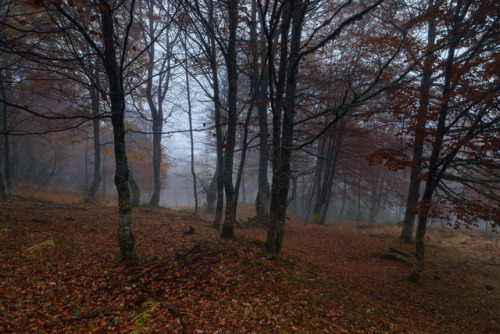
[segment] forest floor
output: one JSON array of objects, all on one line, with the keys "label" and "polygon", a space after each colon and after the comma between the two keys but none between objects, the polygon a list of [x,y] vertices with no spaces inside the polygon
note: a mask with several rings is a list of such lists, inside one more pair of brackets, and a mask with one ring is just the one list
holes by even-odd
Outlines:
[{"label": "forest floor", "polygon": [[[77,193],[52,190],[38,193],[32,197],[13,196],[0,204],[0,332],[69,333],[328,333],[500,333],[500,244],[497,236],[488,238],[478,232],[431,229],[427,236],[425,273],[422,283],[411,283],[406,280],[412,269],[411,265],[380,258],[380,254],[392,247],[411,254],[413,247],[398,241],[398,226],[377,226],[371,229],[356,230],[352,222],[337,222],[333,228],[307,224],[291,214],[286,226],[283,252],[275,257],[261,249],[266,231],[261,228],[238,228],[236,240],[222,241],[207,219],[200,219],[188,212],[162,208],[138,208],[132,211],[138,261],[124,261],[119,259],[117,236],[117,209],[114,203],[84,204]],[[252,205],[241,205],[240,219],[252,216]],[[194,233],[188,235],[189,226],[195,228]]]}]

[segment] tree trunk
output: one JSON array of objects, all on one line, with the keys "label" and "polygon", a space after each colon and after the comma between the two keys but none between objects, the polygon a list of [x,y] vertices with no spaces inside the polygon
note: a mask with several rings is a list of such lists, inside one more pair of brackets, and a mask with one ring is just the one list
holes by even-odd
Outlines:
[{"label": "tree trunk", "polygon": [[[318,159],[318,164],[321,164],[318,168],[319,172],[317,176],[317,185],[318,189],[316,203],[314,208],[312,222],[317,224],[324,225],[326,221],[326,217],[331,199],[331,192],[333,185],[337,163],[338,155],[340,149],[342,138],[342,134],[340,128],[338,129],[340,130],[330,133],[330,136],[323,139],[323,149],[328,143],[327,160],[322,159]],[[322,178],[321,171],[324,169],[324,173]],[[324,149],[321,150],[321,156],[324,152]],[[322,166],[327,165],[323,168]]]},{"label": "tree trunk", "polygon": [[[12,186],[10,175],[10,151],[8,131],[8,108],[6,104],[2,102],[2,119],[3,143],[3,158],[5,178],[5,185],[4,185],[2,176],[0,171],[0,197],[2,200],[7,198],[10,194]],[[5,88],[5,77],[2,70],[0,72],[0,92],[3,100],[7,102],[7,96]]]},{"label": "tree trunk", "polygon": [[381,196],[379,196],[379,182],[383,182],[377,177],[373,185],[372,186],[371,198],[370,202],[369,215],[369,221],[370,227],[375,223],[375,219],[378,213],[380,206],[380,202]]},{"label": "tree trunk", "polygon": [[223,226],[221,234],[221,238],[228,239],[234,237],[234,228],[236,216],[237,199],[238,195],[233,186],[233,163],[236,140],[237,114],[237,95],[238,91],[236,45],[236,34],[238,15],[238,0],[228,0],[227,5],[229,20],[229,35],[227,51],[225,56],[228,78],[228,119],[227,126],[226,145],[224,153],[224,167],[223,172],[225,193],[226,197],[226,208]]},{"label": "tree trunk", "polygon": [[341,207],[339,213],[339,220],[342,220],[343,214],[345,210],[346,199],[347,195],[347,185],[344,181],[343,186],[342,200]]},{"label": "tree trunk", "polygon": [[[163,103],[169,88],[171,77],[171,57],[164,57],[159,63],[157,60],[156,44],[159,40],[156,31],[157,24],[156,20],[148,19],[148,27],[144,27],[144,31],[146,36],[145,41],[146,44],[151,44],[147,51],[149,66],[147,66],[146,96],[151,115],[152,126],[153,152],[152,160],[153,166],[153,189],[151,197],[147,206],[156,207],[160,206],[160,202],[162,183],[161,175],[162,155],[162,147],[161,143],[162,139],[163,126],[165,119],[163,109]],[[170,54],[172,50],[174,42],[170,41],[170,33],[166,32],[162,48],[165,54]],[[158,6],[162,4],[150,0],[145,1],[148,10],[152,13],[158,11]],[[165,10],[169,12],[171,4],[167,2]],[[157,64],[161,64],[159,68],[155,70]]]},{"label": "tree trunk", "polygon": [[[419,219],[416,236],[414,269],[408,280],[415,281],[420,281],[422,277],[424,265],[424,241],[428,218],[431,207],[433,194],[443,175],[451,159],[446,162],[440,162],[440,156],[442,149],[443,139],[446,133],[446,119],[448,114],[452,80],[455,55],[459,40],[458,35],[458,27],[461,22],[454,22],[449,45],[447,52],[447,57],[444,74],[444,82],[442,91],[439,111],[435,134],[432,145],[432,153],[428,163],[428,170],[425,189],[420,205],[419,212]],[[461,12],[461,2],[457,6],[457,13]],[[459,15],[455,15],[455,19],[459,19]]]},{"label": "tree trunk", "polygon": [[132,232],[130,196],[129,189],[129,170],[126,149],[124,116],[125,110],[125,96],[123,88],[123,74],[118,65],[114,39],[114,28],[113,13],[108,2],[101,0],[102,16],[102,29],[105,49],[104,54],[105,67],[109,83],[111,106],[111,118],[113,129],[115,164],[116,165],[114,181],[117,189],[119,212],[119,218],[118,237],[121,257],[125,259],[137,258],[134,248],[134,237]]},{"label": "tree trunk", "polygon": [[[405,215],[400,238],[407,243],[411,243],[413,238],[413,228],[420,191],[420,175],[422,167],[423,148],[424,144],[426,126],[429,101],[430,90],[432,83],[432,75],[433,71],[432,66],[435,60],[434,54],[429,54],[425,57],[424,64],[423,75],[421,85],[419,105],[419,109],[417,115],[418,122],[415,134],[415,140],[413,154],[413,165],[411,171],[409,188],[407,198]],[[428,21],[428,31],[427,52],[430,52],[435,43],[436,33],[436,20],[433,18]],[[433,1],[430,1],[429,6],[433,6]]]},{"label": "tree trunk", "polygon": [[94,87],[90,87],[90,92],[92,108],[92,114],[95,118],[92,120],[93,128],[94,155],[94,159],[93,180],[88,190],[85,202],[95,203],[96,201],[95,197],[100,185],[101,181],[101,155],[100,132],[100,120],[97,118],[99,114],[99,96],[97,91]]},{"label": "tree trunk", "polygon": [[214,214],[215,210],[215,203],[217,196],[217,172],[218,174],[217,170],[214,175],[206,192],[207,198],[207,204],[206,213],[210,214]]},{"label": "tree trunk", "polygon": [[[303,22],[307,5],[296,0],[287,2],[288,8],[284,8],[285,11],[283,15],[284,23],[281,41],[282,45],[280,64],[280,77],[281,71],[286,72],[286,84],[282,87],[286,87],[284,101],[279,102],[283,95],[277,94],[277,103],[282,104],[282,108],[276,108],[273,117],[273,132],[279,131],[278,135],[273,135],[273,155],[277,155],[273,159],[273,179],[270,209],[270,222],[268,230],[266,245],[268,250],[275,253],[279,253],[282,247],[288,197],[291,170],[290,169],[291,157],[293,149],[293,137],[294,113],[299,65],[299,54]],[[290,20],[292,21],[292,25],[290,45],[290,53],[288,58],[286,53]],[[283,113],[283,118],[282,127],[280,119]]]},{"label": "tree trunk", "polygon": [[[267,221],[269,213],[270,187],[268,177],[269,145],[269,130],[267,113],[268,93],[267,87],[268,83],[265,77],[261,79],[255,74],[256,70],[254,69],[252,81],[254,83],[254,87],[258,92],[255,101],[257,107],[259,127],[259,155],[258,178],[258,189],[255,202],[256,212],[256,216]],[[255,0],[252,3],[252,21],[257,23],[257,6]],[[251,40],[257,44],[257,38],[256,25],[252,25],[252,29]],[[257,67],[258,61],[260,56],[256,54],[253,59],[254,67]]]},{"label": "tree trunk", "polygon": [[[223,151],[224,135],[222,132],[221,115],[221,106],[219,84],[218,78],[217,57],[216,51],[215,36],[210,35],[210,48],[209,52],[210,58],[210,63],[212,71],[213,89],[214,97],[213,95],[215,124],[216,140],[216,182],[217,196],[214,220],[212,224],[212,227],[218,230],[220,227],[222,221],[224,198],[224,178],[223,174],[224,166],[224,155]],[[210,0],[209,5],[209,25],[211,30],[213,31],[215,25],[214,20],[214,7],[213,0]]]},{"label": "tree trunk", "polygon": [[[185,68],[185,75],[187,94],[188,113],[190,136],[190,148],[191,160],[190,164],[193,181],[193,192],[195,204],[194,214],[198,216],[198,203],[197,184],[197,180],[195,171],[194,166],[194,140],[193,136],[192,115],[192,109],[190,92],[190,88],[189,75],[187,65]],[[185,55],[187,59],[187,49],[185,45]],[[184,37],[187,39],[187,36]]]},{"label": "tree trunk", "polygon": [[140,189],[138,185],[133,177],[132,173],[129,172],[129,181],[130,187],[132,191],[132,195],[131,204],[132,207],[139,207],[140,205]]},{"label": "tree trunk", "polygon": [[152,126],[153,132],[153,155],[152,159],[153,165],[153,190],[152,195],[147,205],[153,207],[158,207],[159,205],[161,190],[161,174],[162,152],[161,143],[163,119],[163,114],[157,115],[152,118],[153,122]]},{"label": "tree trunk", "polygon": [[[272,181],[268,231],[267,232],[266,247],[268,251],[277,253],[281,250],[284,231],[284,221],[281,220],[279,209],[280,204],[280,183],[283,175],[281,170],[282,126],[283,99],[285,88],[285,84],[288,55],[288,41],[291,19],[291,5],[289,0],[284,3],[281,27],[280,58],[279,62],[278,79],[274,101],[271,101],[271,105],[273,114],[272,149],[272,173],[273,171]],[[270,95],[273,99],[273,93],[274,73],[269,74]],[[270,67],[274,62],[272,48],[268,47],[268,52]]]}]

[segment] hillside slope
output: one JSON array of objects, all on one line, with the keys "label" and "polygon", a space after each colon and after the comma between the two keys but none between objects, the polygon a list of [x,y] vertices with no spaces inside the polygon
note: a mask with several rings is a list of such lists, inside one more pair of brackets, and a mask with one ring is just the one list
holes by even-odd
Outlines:
[{"label": "hillside slope", "polygon": [[[68,193],[60,202],[57,194],[38,198],[13,197],[7,202],[0,203],[2,218],[0,225],[0,330],[6,332],[74,332],[207,333],[262,333],[281,332],[312,333],[360,332],[369,333],[396,332],[424,333],[499,332],[500,276],[498,241],[472,239],[473,233],[431,230],[424,283],[415,284],[405,281],[412,266],[379,258],[391,246],[410,253],[412,248],[398,243],[395,228],[382,227],[362,232],[310,225],[295,219],[286,225],[284,251],[277,258],[265,252],[258,240],[265,240],[265,230],[257,228],[238,229],[236,240],[223,242],[205,220],[201,220],[188,213],[162,208],[156,209],[138,208],[132,214],[139,260],[125,263],[119,259],[116,235],[116,208],[112,206],[89,205],[71,201]],[[194,233],[188,234],[189,226],[194,227]]]}]

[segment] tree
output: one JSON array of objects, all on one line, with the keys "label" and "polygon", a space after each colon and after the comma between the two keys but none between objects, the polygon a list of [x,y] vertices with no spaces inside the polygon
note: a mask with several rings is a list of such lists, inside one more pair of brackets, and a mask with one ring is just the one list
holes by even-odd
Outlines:
[{"label": "tree", "polygon": [[179,36],[180,30],[174,32],[173,37],[167,28],[171,26],[172,18],[176,16],[176,11],[172,12],[171,3],[167,2],[152,0],[145,0],[145,15],[141,16],[143,28],[144,44],[149,46],[146,53],[148,58],[146,86],[146,98],[151,114],[151,119],[153,138],[153,155],[152,159],[154,175],[153,191],[150,199],[148,205],[155,207],[159,205],[160,196],[162,184],[161,174],[162,156],[162,148],[161,143],[164,123],[167,117],[164,112],[164,102],[169,91],[172,78],[172,61],[174,58],[174,46]]},{"label": "tree", "polygon": [[[272,166],[273,174],[270,211],[270,221],[267,237],[267,250],[278,253],[282,246],[290,177],[290,163],[293,150],[293,127],[309,119],[330,113],[333,117],[324,130],[320,130],[317,138],[355,106],[360,105],[400,81],[409,70],[403,70],[403,75],[382,87],[379,85],[383,73],[398,55],[406,33],[406,28],[399,29],[402,39],[395,38],[396,42],[392,47],[389,56],[379,57],[378,72],[364,80],[372,83],[359,86],[356,91],[347,89],[342,102],[301,120],[294,120],[298,74],[301,60],[313,54],[335,39],[345,30],[377,8],[384,1],[376,1],[367,6],[353,6],[351,1],[338,5],[329,2],[318,4],[308,1],[291,0],[270,4],[269,2],[259,3],[266,38],[269,63],[269,85],[271,108],[273,115],[273,143]],[[308,17],[308,20],[315,19],[321,22],[318,28],[303,31],[305,19],[307,13],[327,13],[322,17]],[[275,49],[276,31],[280,31],[279,47]],[[318,6],[324,6],[329,9],[321,12]],[[275,53],[280,56],[277,60]]]},{"label": "tree", "polygon": [[[54,39],[62,35],[71,43],[71,47],[63,50],[59,55],[48,55],[38,51],[15,50],[12,46],[8,46],[11,53],[17,53],[29,59],[33,59],[61,73],[61,66],[71,65],[74,70],[76,64],[82,64],[80,53],[85,57],[97,57],[102,65],[106,75],[107,92],[101,92],[101,98],[107,100],[109,96],[111,106],[110,115],[113,130],[115,161],[115,184],[118,192],[119,212],[119,219],[118,236],[121,256],[125,259],[135,258],[134,241],[131,226],[131,211],[129,187],[129,170],[126,151],[124,118],[126,104],[125,77],[132,72],[131,66],[141,54],[130,57],[130,49],[136,46],[130,45],[131,32],[134,22],[135,0],[125,3],[101,0],[93,4],[89,3],[73,3],[66,5],[59,1],[46,4],[41,1],[34,1],[29,4],[38,11],[42,24],[31,29],[16,29],[27,37],[44,45],[48,38]],[[89,18],[93,25],[87,25],[84,20]],[[86,73],[87,68],[80,68],[82,73]],[[100,24],[94,24],[100,19]],[[90,54],[85,51],[91,50]]]},{"label": "tree", "polygon": [[[95,197],[100,185],[102,179],[101,176],[101,154],[100,131],[99,106],[100,102],[98,89],[93,85],[89,85],[88,90],[90,95],[91,101],[93,133],[94,162],[93,175],[93,179],[91,184],[86,195],[85,201],[88,202],[93,203],[96,201]],[[98,82],[97,76],[100,75],[96,67],[91,73],[94,75],[93,80],[94,82]]]},{"label": "tree", "polygon": [[[500,78],[483,70],[491,64],[493,56],[498,56],[498,44],[495,37],[498,33],[500,16],[496,15],[497,4],[486,1],[478,2],[463,0],[440,7],[439,17],[447,28],[446,40],[447,49],[443,56],[443,69],[442,89],[435,108],[435,126],[430,132],[431,153],[427,160],[427,170],[425,174],[425,189],[419,204],[414,267],[410,280],[421,281],[424,265],[424,241],[428,219],[432,206],[433,195],[451,170],[459,171],[465,164],[474,165],[477,154],[472,153],[476,148],[486,160],[496,160],[488,149],[477,145],[478,141],[488,143],[490,138],[489,133],[497,131],[500,120],[498,105],[498,92],[500,88]],[[457,160],[461,161],[458,166],[454,164]]]},{"label": "tree", "polygon": [[[421,180],[419,176],[422,168],[425,130],[428,116],[427,117],[432,81],[433,65],[435,58],[433,52],[436,36],[436,21],[434,16],[435,10],[428,11],[429,18],[427,22],[427,54],[424,59],[420,89],[419,105],[416,117],[417,123],[414,132],[413,155],[409,188],[407,196],[406,207],[402,230],[400,236],[407,243],[412,242],[415,216],[418,201],[420,194],[420,186]],[[428,5],[431,9],[434,5],[434,1],[430,0]]]}]

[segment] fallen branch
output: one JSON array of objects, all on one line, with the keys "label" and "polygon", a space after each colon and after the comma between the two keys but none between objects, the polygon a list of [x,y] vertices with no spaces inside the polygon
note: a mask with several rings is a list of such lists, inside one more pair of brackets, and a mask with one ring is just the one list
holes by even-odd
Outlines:
[{"label": "fallen branch", "polygon": [[403,263],[410,264],[411,262],[405,257],[399,254],[393,253],[383,253],[379,256],[383,259],[387,259]]},{"label": "fallen branch", "polygon": [[156,294],[146,287],[145,287],[143,283],[143,279],[141,279],[140,282],[141,289],[142,291],[147,293],[150,297],[157,301],[161,306],[170,312],[175,316],[176,316],[179,322],[179,324],[182,328],[182,334],[186,334],[187,332],[184,322],[179,312],[173,308],[169,307],[164,304],[162,300],[157,297],[156,298]]},{"label": "fallen branch", "polygon": [[500,263],[496,263],[484,262],[472,262],[470,263],[475,263],[480,264],[492,266],[499,266],[500,268]]},{"label": "fallen branch", "polygon": [[395,248],[391,247],[389,247],[389,249],[392,253],[396,253],[403,256],[407,257],[411,257],[411,255],[401,251]]},{"label": "fallen branch", "polygon": [[32,221],[35,222],[41,223],[44,224],[49,224],[53,223],[51,221],[39,218],[33,218]]},{"label": "fallen branch", "polygon": [[71,318],[69,319],[65,319],[60,321],[44,323],[46,324],[43,325],[45,329],[46,328],[52,327],[60,324],[69,323],[76,321],[84,320],[87,319],[91,319],[99,316],[99,313],[95,312],[92,313],[76,317]]},{"label": "fallen branch", "polygon": [[336,257],[342,261],[343,261],[344,264],[346,264],[346,263],[345,259],[339,256],[336,252],[332,251],[332,252]]}]

